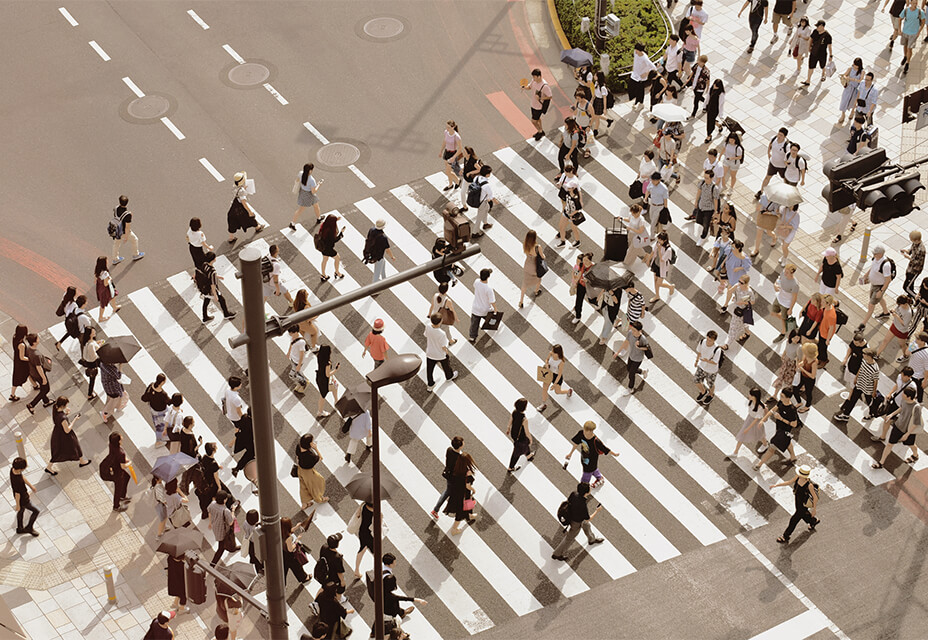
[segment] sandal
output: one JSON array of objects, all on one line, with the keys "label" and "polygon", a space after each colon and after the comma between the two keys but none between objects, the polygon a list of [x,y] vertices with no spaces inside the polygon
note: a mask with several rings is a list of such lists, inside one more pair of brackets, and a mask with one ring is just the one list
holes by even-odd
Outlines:
[{"label": "sandal", "polygon": [[12,394],[11,394],[8,399],[9,401],[14,402],[20,400],[21,398]]},{"label": "sandal", "polygon": [[776,540],[778,543],[785,544],[789,542],[789,539],[781,535]]},{"label": "sandal", "polygon": [[649,302],[649,303],[653,304],[660,300],[660,297],[658,296],[654,296],[656,297],[651,298]]},{"label": "sandal", "polygon": [[905,462],[909,464],[913,464],[919,459],[919,455],[912,455],[905,459]]},{"label": "sandal", "polygon": [[842,236],[841,234],[837,234],[832,240],[832,244],[836,244],[842,241]]},{"label": "sandal", "polygon": [[871,464],[871,468],[875,469],[879,469],[883,468],[883,464],[879,462],[875,462]]}]

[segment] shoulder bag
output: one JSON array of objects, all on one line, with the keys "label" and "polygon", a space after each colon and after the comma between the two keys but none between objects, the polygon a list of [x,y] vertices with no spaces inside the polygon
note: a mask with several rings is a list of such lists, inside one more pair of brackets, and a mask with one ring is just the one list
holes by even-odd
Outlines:
[{"label": "shoulder bag", "polygon": [[537,246],[536,245],[535,254],[535,264],[536,276],[540,278],[544,276],[550,269],[545,259],[541,257]]}]

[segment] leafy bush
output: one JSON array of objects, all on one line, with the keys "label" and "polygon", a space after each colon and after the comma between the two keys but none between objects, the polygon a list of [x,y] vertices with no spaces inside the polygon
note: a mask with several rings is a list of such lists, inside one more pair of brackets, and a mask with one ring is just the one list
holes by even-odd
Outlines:
[{"label": "leafy bush", "polygon": [[[607,76],[607,84],[612,92],[623,92],[626,86],[625,78],[620,76],[631,70],[634,45],[639,42],[644,44],[647,55],[653,59],[662,51],[668,34],[667,29],[658,9],[652,0],[617,0],[614,13],[621,19],[620,36],[606,40],[604,52],[610,54],[610,72]],[[580,32],[580,17],[589,17],[592,23],[595,15],[595,0],[555,0],[556,10],[563,30],[571,46],[585,50],[591,53],[594,59],[594,68],[598,68],[598,53],[594,49],[591,34]]]}]

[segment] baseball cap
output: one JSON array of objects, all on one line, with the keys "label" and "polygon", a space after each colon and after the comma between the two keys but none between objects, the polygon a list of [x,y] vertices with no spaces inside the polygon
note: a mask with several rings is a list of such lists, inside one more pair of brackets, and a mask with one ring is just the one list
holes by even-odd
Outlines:
[{"label": "baseball cap", "polygon": [[159,613],[157,620],[159,624],[165,624],[175,617],[177,611],[168,610],[164,610]]},{"label": "baseball cap", "polygon": [[798,475],[806,478],[810,477],[811,472],[812,468],[808,465],[801,465],[797,471]]},{"label": "baseball cap", "polygon": [[375,320],[373,324],[373,328],[377,330],[383,329],[384,325],[384,321],[379,318]]}]

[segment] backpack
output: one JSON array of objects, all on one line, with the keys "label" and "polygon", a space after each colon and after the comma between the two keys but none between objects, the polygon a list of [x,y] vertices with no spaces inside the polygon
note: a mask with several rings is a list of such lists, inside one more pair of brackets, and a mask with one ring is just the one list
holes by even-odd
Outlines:
[{"label": "backpack", "polygon": [[607,89],[607,92],[605,98],[605,104],[607,109],[613,108],[615,104],[615,99],[613,93]]},{"label": "backpack", "polygon": [[466,199],[467,205],[470,207],[478,208],[482,202],[482,190],[483,186],[486,182],[486,180],[482,181],[482,182],[476,179],[469,184]]},{"label": "backpack", "polygon": [[[197,268],[194,273],[194,279],[197,290],[204,296],[208,296],[212,294],[210,278],[206,271],[199,268]],[[203,265],[204,270],[206,265]]]},{"label": "backpack", "polygon": [[373,228],[368,232],[362,254],[363,262],[366,264],[370,264],[376,262],[373,256],[373,253],[377,246],[378,237],[381,234],[375,233],[376,228]]},{"label": "backpack", "polygon": [[273,270],[273,265],[269,256],[262,256],[261,261],[261,271],[262,281],[265,283],[269,283],[271,278],[271,274]]},{"label": "backpack", "polygon": [[81,309],[77,309],[76,311],[66,316],[64,323],[67,335],[76,338],[80,338],[80,327],[78,319],[78,316],[86,313]]},{"label": "backpack", "polygon": [[564,500],[559,506],[557,512],[557,518],[561,525],[565,527],[569,527],[570,523],[569,512],[569,500]]},{"label": "backpack", "polygon": [[836,324],[838,327],[843,326],[848,322],[849,318],[847,314],[839,308],[835,308],[836,318]]},{"label": "backpack", "polygon": [[[888,262],[891,268],[891,272],[889,278],[891,281],[896,277],[896,266],[894,262],[891,258],[885,258],[884,262]],[[882,272],[883,264],[880,264],[880,272]]]},{"label": "backpack", "polygon": [[321,552],[313,570],[313,578],[318,581],[321,585],[325,585],[329,576],[329,565],[325,556]]},{"label": "backpack", "polygon": [[124,224],[123,220],[128,212],[124,212],[121,216],[117,215],[115,207],[113,213],[113,217],[109,222],[107,228],[107,232],[110,237],[114,239],[121,239],[124,233]]},{"label": "backpack", "polygon": [[677,259],[677,255],[675,249],[671,247],[670,249],[671,253],[671,256],[669,260],[669,264],[672,264],[670,265],[676,264]]},{"label": "backpack", "polygon": [[101,462],[99,466],[99,476],[104,481],[114,481],[116,476],[114,467],[108,455]]}]

